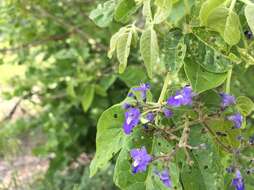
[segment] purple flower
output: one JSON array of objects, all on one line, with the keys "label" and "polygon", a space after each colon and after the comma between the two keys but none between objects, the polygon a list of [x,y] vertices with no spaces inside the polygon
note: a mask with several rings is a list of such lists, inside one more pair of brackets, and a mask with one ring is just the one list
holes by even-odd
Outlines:
[{"label": "purple flower", "polygon": [[237,113],[233,115],[227,117],[227,119],[233,122],[236,128],[241,128],[243,120],[243,116],[239,113]]},{"label": "purple flower", "polygon": [[166,117],[168,117],[166,118],[172,117],[173,113],[172,111],[166,108],[165,109],[164,107],[163,112],[165,116]]},{"label": "purple flower", "polygon": [[196,96],[195,95],[192,91],[191,87],[189,86],[185,86],[181,91],[177,91],[175,95],[176,96],[171,96],[167,101],[167,103],[168,105],[173,107],[177,107],[185,105],[192,105],[192,97]]},{"label": "purple flower", "polygon": [[235,188],[235,190],[245,190],[244,181],[239,170],[236,170],[236,177],[232,180],[232,184]]},{"label": "purple flower", "polygon": [[153,122],[154,120],[154,114],[151,112],[150,112],[146,115],[146,119],[150,122]]},{"label": "purple flower", "polygon": [[127,96],[130,97],[134,97],[135,95],[131,92],[129,92]]},{"label": "purple flower", "polygon": [[123,109],[127,109],[126,110],[130,108],[132,106],[130,104],[126,103],[125,103],[122,105]]},{"label": "purple flower", "polygon": [[140,110],[137,108],[129,108],[125,113],[125,120],[123,126],[123,127],[125,134],[130,134],[133,128],[138,125],[140,116]]},{"label": "purple flower", "polygon": [[138,172],[142,172],[146,171],[148,165],[152,160],[152,156],[148,154],[145,147],[143,146],[142,148],[138,149],[132,149],[130,152],[131,156],[133,160],[132,167],[132,171],[134,174]]},{"label": "purple flower", "polygon": [[220,95],[222,99],[221,100],[221,107],[224,108],[225,108],[236,103],[235,97],[229,94],[225,93],[221,93]]},{"label": "purple flower", "polygon": [[172,183],[168,170],[163,170],[163,171],[159,173],[155,173],[160,177],[160,179],[164,184],[166,187],[171,188],[172,187]]},{"label": "purple flower", "polygon": [[145,84],[141,84],[139,87],[133,88],[131,89],[134,91],[140,91],[141,93],[141,98],[144,100],[146,100],[147,91],[150,89],[150,85],[146,83],[143,83]]}]

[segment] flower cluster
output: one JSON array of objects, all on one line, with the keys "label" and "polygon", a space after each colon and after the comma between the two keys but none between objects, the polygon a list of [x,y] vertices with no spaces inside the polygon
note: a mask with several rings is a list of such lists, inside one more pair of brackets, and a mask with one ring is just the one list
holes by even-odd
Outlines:
[{"label": "flower cluster", "polygon": [[152,156],[150,156],[147,152],[146,148],[144,147],[143,147],[139,149],[132,149],[130,153],[133,160],[132,169],[133,173],[142,172],[146,171],[148,165],[152,160]]},{"label": "flower cluster", "polygon": [[[155,111],[151,110],[152,111],[144,110],[144,106],[147,102],[147,93],[150,88],[150,84],[142,84],[138,87],[130,89],[132,90],[128,95],[129,98],[132,98],[137,101],[134,104],[126,102],[123,105],[123,109],[125,109],[125,119],[123,125],[123,129],[125,134],[130,135],[132,132],[134,127],[138,126],[143,119],[146,123],[143,123],[145,128],[147,128],[147,124],[148,123],[152,123],[155,121],[156,114],[162,113],[166,118],[172,118],[173,114],[172,108],[176,107],[185,106],[191,106],[193,101],[192,98],[196,95],[192,91],[191,86],[185,86],[181,91],[177,91],[174,96],[169,97],[165,105],[161,107],[160,105],[160,110]],[[130,155],[133,161],[132,164],[132,172],[135,174],[141,172],[145,172],[148,166],[153,160],[153,156],[149,155],[145,147],[130,149]],[[168,170],[164,170],[160,172],[155,172],[155,173],[166,187],[171,188],[172,184],[170,176]],[[135,94],[138,92],[141,96],[141,102],[139,102]]]},{"label": "flower cluster", "polygon": [[[193,92],[190,86],[184,86],[181,90],[177,91],[166,100],[166,102],[158,103],[150,102],[148,95],[150,88],[150,84],[142,84],[138,87],[132,88],[130,93],[128,95],[127,101],[125,101],[123,105],[123,109],[125,109],[125,117],[123,125],[123,130],[126,135],[131,135],[133,129],[139,125],[143,125],[145,129],[154,128],[150,131],[157,130],[158,121],[158,117],[161,118],[164,116],[166,118],[170,118],[174,116],[174,113],[177,108],[183,106],[191,106],[195,109],[195,106],[199,105],[196,98],[194,98],[198,95]],[[144,146],[140,148],[134,148],[130,150],[130,156],[132,159],[132,170],[133,174],[144,172],[146,171],[148,167],[156,158],[154,155],[150,155]],[[243,123],[243,117],[239,112],[234,112],[230,116],[226,110],[229,109],[231,114],[234,109],[228,108],[231,106],[236,104],[236,100],[234,96],[226,93],[221,93],[220,95],[221,99],[220,104],[221,109],[219,109],[222,113],[224,110],[226,114],[225,118],[233,123],[234,123],[234,128],[241,128]],[[166,187],[171,188],[172,184],[171,178],[168,169],[165,169],[160,172],[156,171],[153,173],[158,176],[161,181]],[[244,190],[244,181],[239,170],[236,170],[236,177],[232,181],[232,185],[238,190]],[[254,144],[254,137],[249,140]]]},{"label": "flower cluster", "polygon": [[192,105],[192,99],[195,95],[195,93],[193,93],[191,87],[189,86],[185,86],[181,91],[177,91],[175,95],[168,98],[167,103],[168,105],[173,107],[177,107],[185,105]]}]

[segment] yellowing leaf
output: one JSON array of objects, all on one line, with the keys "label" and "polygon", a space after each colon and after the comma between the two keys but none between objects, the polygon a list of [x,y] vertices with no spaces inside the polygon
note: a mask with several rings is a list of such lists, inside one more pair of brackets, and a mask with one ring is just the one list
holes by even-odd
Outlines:
[{"label": "yellowing leaf", "polygon": [[132,39],[132,29],[128,29],[130,30],[126,30],[126,32],[122,33],[119,37],[117,43],[117,57],[120,64],[119,67],[119,73],[123,73],[125,71],[127,64],[128,57],[130,52],[130,48]]},{"label": "yellowing leaf", "polygon": [[253,34],[254,32],[254,4],[250,5],[247,5],[245,8],[245,15],[249,26]]},{"label": "yellowing leaf", "polygon": [[158,24],[166,20],[170,13],[172,8],[172,1],[170,0],[158,0],[156,1],[155,2],[156,6],[157,4],[157,9],[155,14],[154,17],[154,23],[157,24]]},{"label": "yellowing leaf", "polygon": [[154,63],[155,65],[159,57],[159,49],[158,45],[157,36],[155,30],[151,26],[147,28],[142,34],[140,42],[140,47],[141,55],[144,61],[145,66],[149,77],[152,78],[153,69]]}]

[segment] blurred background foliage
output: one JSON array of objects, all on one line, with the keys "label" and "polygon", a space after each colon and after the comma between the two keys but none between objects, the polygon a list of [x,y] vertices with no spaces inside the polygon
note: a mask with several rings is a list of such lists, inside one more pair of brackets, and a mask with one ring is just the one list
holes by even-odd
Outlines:
[{"label": "blurred background foliage", "polygon": [[[88,17],[89,12],[94,8],[99,1],[83,0],[65,0],[57,1],[45,0],[41,1],[35,0],[6,0],[0,2],[0,54],[1,90],[2,98],[11,100],[15,98],[15,103],[11,110],[2,110],[4,116],[0,125],[0,147],[1,159],[11,157],[22,149],[22,139],[28,135],[33,136],[38,142],[32,147],[34,155],[50,159],[49,166],[44,178],[36,183],[36,187],[30,189],[97,189],[114,189],[112,181],[112,168],[92,180],[88,179],[88,166],[95,149],[95,140],[97,119],[103,111],[111,105],[121,100],[126,93],[129,76],[118,76],[115,71],[116,69],[113,63],[107,59],[106,52],[110,37],[114,31],[118,29],[117,23],[112,25],[111,29],[99,29]],[[23,116],[13,119],[19,107],[22,107]],[[81,157],[81,161],[77,161]]]},{"label": "blurred background foliage", "polygon": [[[0,125],[0,159],[7,159],[18,153],[21,149],[25,148],[22,139],[29,137],[33,142],[32,151],[36,156],[46,158],[49,162],[49,166],[45,175],[31,185],[29,189],[72,190],[111,190],[115,189],[112,180],[112,167],[93,178],[89,179],[88,166],[95,150],[96,123],[101,113],[107,108],[123,99],[131,86],[148,81],[143,65],[138,63],[138,56],[136,51],[132,51],[129,60],[130,64],[123,75],[117,74],[116,59],[108,60],[107,53],[110,37],[119,29],[120,25],[116,23],[110,23],[110,27],[100,29],[89,18],[89,14],[102,0],[97,1],[87,0],[2,0],[0,5],[0,78],[1,98],[8,100],[16,100],[11,110],[0,107],[3,114]],[[234,93],[254,97],[254,83],[250,82],[253,77],[253,68],[246,70],[239,66],[239,73],[233,81]],[[153,82],[158,83],[163,76],[155,75]],[[19,107],[23,116],[14,118]],[[160,89],[160,82],[155,91]],[[159,74],[161,68],[157,68]]]}]

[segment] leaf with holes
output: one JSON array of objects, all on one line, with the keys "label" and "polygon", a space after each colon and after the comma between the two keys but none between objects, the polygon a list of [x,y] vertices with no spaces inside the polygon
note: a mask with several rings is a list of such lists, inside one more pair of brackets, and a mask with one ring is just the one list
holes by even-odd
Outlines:
[{"label": "leaf with holes", "polygon": [[[233,148],[238,148],[240,145],[240,141],[236,139],[240,134],[241,136],[241,130],[236,128],[233,128],[233,123],[230,121],[222,119],[218,118],[220,119],[211,119],[206,122],[211,131],[212,132],[213,132],[217,139],[218,140],[226,146],[224,149],[221,145],[217,145],[221,148],[221,150],[225,151],[229,150]],[[214,141],[216,142],[216,140],[214,137]]]},{"label": "leaf with holes", "polygon": [[113,19],[114,11],[116,5],[115,0],[108,0],[110,1],[106,1],[103,5],[101,4],[98,5],[97,8],[90,12],[92,13],[89,14],[89,18],[94,21],[94,23],[100,27],[106,27],[111,23]]},{"label": "leaf with holes", "polygon": [[189,142],[191,146],[199,146],[200,144],[204,144],[208,147],[205,149],[194,149],[190,154],[191,158],[194,163],[191,167],[185,163],[183,166],[181,176],[181,180],[183,184],[185,190],[217,190],[224,186],[223,169],[222,165],[220,161],[220,156],[216,147],[216,146],[208,135],[208,134],[202,133],[202,126],[196,126],[191,129],[190,138],[190,142]]},{"label": "leaf with holes", "polygon": [[182,30],[176,29],[171,31],[165,36],[163,44],[164,43],[163,53],[164,59],[163,58],[164,63],[168,69],[171,73],[175,73],[179,71],[181,68],[184,62],[184,59],[186,51],[186,46],[184,42],[184,37],[181,31]]},{"label": "leaf with holes", "polygon": [[223,73],[229,71],[232,67],[232,62],[225,56],[219,52],[208,46],[197,38],[194,34],[190,34],[186,36],[185,41],[188,48],[187,49],[186,57],[199,64],[205,69],[210,72],[217,73]]},{"label": "leaf with holes", "polygon": [[154,16],[154,23],[157,24],[161,23],[161,22],[165,21],[170,14],[172,7],[172,1],[170,0],[156,0],[155,3],[155,4],[157,7],[157,9]]}]

